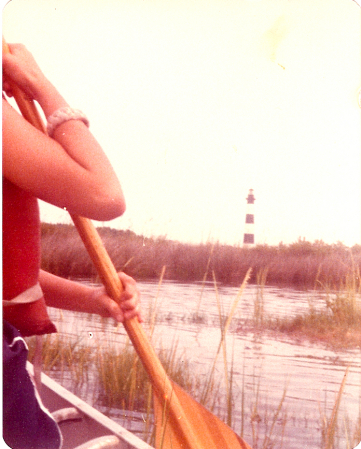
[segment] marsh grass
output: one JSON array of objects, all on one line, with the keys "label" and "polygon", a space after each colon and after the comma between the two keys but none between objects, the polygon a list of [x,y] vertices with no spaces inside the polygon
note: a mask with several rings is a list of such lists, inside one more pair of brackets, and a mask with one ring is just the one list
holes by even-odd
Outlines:
[{"label": "marsh grass", "polygon": [[[270,411],[267,403],[262,403],[262,399],[267,402],[267,397],[261,398],[260,396],[262,375],[258,376],[254,375],[253,392],[254,401],[251,405],[251,417],[252,439],[253,437],[252,445],[253,449],[267,449],[275,447],[282,448],[285,429],[287,424],[287,413],[284,409],[284,403],[287,395],[288,381],[286,381],[285,386],[277,407]],[[281,421],[280,431],[275,436],[275,425]]]},{"label": "marsh grass", "polygon": [[323,432],[324,437],[324,449],[332,449],[334,446],[334,442],[336,434],[337,428],[337,419],[341,401],[346,381],[349,369],[348,367],[345,373],[338,392],[331,416],[329,420],[325,419],[324,421],[327,425]]},{"label": "marsh grass", "polygon": [[308,312],[302,315],[297,315],[293,317],[277,318],[268,317],[263,314],[263,309],[261,305],[263,300],[258,298],[259,290],[262,294],[262,289],[257,289],[257,296],[255,300],[255,308],[253,321],[256,328],[261,326],[264,330],[268,329],[297,336],[297,338],[308,338],[311,340],[321,341],[333,347],[361,347],[361,288],[360,271],[359,267],[353,266],[345,275],[345,280],[341,282],[338,288],[334,285],[317,282],[320,294],[323,299],[325,307],[316,309],[313,302],[309,299],[309,307]]},{"label": "marsh grass", "polygon": [[[41,350],[42,356],[42,368],[45,372],[49,373],[54,370],[64,372],[66,371],[70,373],[74,386],[81,386],[84,382],[88,380],[88,373],[93,361],[92,350],[88,347],[82,345],[80,339],[73,340],[61,334],[49,334],[43,337]],[[36,349],[36,338],[29,338],[27,341],[29,352],[28,359],[33,362]]]},{"label": "marsh grass", "polygon": [[[185,282],[199,282],[212,281],[211,272],[215,272],[218,283],[238,286],[250,266],[254,269],[249,283],[257,284],[256,273],[267,270],[267,285],[292,286],[304,289],[313,288],[318,280],[325,285],[331,284],[339,288],[345,281],[346,273],[353,267],[361,267],[361,245],[349,248],[340,243],[329,245],[321,241],[311,243],[301,239],[289,245],[280,244],[276,246],[257,245],[253,248],[225,245],[218,242],[210,242],[194,245],[168,240],[163,237],[151,238],[137,235],[131,231],[122,231],[100,226],[98,231],[117,269],[125,271],[137,279],[160,279],[163,267],[167,267],[164,279]],[[95,272],[75,228],[71,225],[55,225],[42,223],[42,266],[45,270],[64,277],[75,277],[90,278],[95,276]]]},{"label": "marsh grass", "polygon": [[361,286],[360,269],[354,267],[345,275],[345,281],[341,283],[339,290],[335,292],[327,285],[323,285],[323,289],[326,293],[326,305],[332,315],[333,320],[340,326],[360,327],[361,323],[361,309],[358,300],[360,298]]},{"label": "marsh grass", "polygon": [[125,410],[146,410],[147,398],[144,394],[144,387],[148,382],[147,376],[140,362],[138,357],[128,341],[121,350],[110,341],[106,348],[102,348],[96,352],[95,364],[98,378],[98,392],[101,403],[105,406],[111,408],[113,407]]},{"label": "marsh grass", "polygon": [[252,323],[255,331],[260,332],[268,330],[286,333],[290,336],[321,341],[333,347],[361,347],[361,283],[360,268],[354,265],[345,273],[344,280],[338,286],[330,283],[324,284],[318,278],[316,281],[317,291],[324,304],[324,308],[316,308],[313,300],[309,299],[309,308],[307,313],[290,317],[274,318],[266,315],[264,308],[264,289],[267,281],[268,267],[257,272],[257,281],[256,292],[254,296]]}]

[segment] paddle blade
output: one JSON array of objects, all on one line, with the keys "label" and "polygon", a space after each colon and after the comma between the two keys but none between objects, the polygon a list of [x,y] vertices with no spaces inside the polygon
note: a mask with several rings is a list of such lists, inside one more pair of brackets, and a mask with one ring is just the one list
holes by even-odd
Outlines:
[{"label": "paddle blade", "polygon": [[[253,449],[228,426],[191,397],[180,387],[173,382],[174,393],[183,408],[185,416],[174,416],[169,412],[170,407],[168,403],[158,397],[154,393],[154,403],[156,426],[156,449]],[[179,425],[179,420],[186,419],[195,437],[194,443],[189,441],[189,435],[183,435]]]}]

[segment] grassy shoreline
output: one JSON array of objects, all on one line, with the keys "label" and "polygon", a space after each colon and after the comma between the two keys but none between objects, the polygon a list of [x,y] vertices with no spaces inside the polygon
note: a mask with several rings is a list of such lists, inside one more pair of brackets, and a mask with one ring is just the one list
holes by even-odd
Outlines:
[{"label": "grassy shoreline", "polygon": [[[114,230],[108,227],[99,227],[98,231],[117,270],[122,270],[138,280],[153,279],[158,281],[165,266],[164,279],[182,282],[198,282],[206,280],[212,281],[213,272],[218,283],[229,285],[240,285],[248,269],[253,268],[249,283],[258,284],[258,278],[266,272],[266,285],[289,286],[299,289],[323,288],[326,284],[329,288],[338,289],[347,282],[347,278],[351,270],[361,271],[361,244],[349,248],[340,243],[330,245],[321,241],[309,242],[301,239],[289,245],[280,244],[276,246],[258,245],[253,248],[225,245],[218,243],[206,243],[195,245],[168,240],[164,238],[146,238],[129,231]],[[87,278],[95,277],[96,273],[79,237],[73,225],[42,223],[42,268],[57,275],[68,278],[80,277]]]}]

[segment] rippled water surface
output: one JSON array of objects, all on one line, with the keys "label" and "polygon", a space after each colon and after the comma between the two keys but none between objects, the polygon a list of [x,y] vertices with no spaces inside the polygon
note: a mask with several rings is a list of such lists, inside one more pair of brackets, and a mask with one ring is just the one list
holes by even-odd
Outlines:
[{"label": "rippled water surface", "polygon": [[[352,436],[360,424],[361,392],[361,350],[335,351],[327,348],[323,345],[267,333],[253,332],[250,326],[254,317],[254,306],[257,293],[255,286],[248,286],[241,297],[226,338],[228,365],[233,371],[233,429],[247,440],[255,448],[318,449],[322,447],[322,432],[325,420],[330,418],[346,369],[350,366],[339,412],[339,427],[335,447],[344,449],[355,446]],[[218,294],[213,285],[182,284],[166,282],[159,288],[156,283],[139,282],[145,318],[156,310],[156,324],[153,336],[155,348],[168,347],[177,342],[177,354],[189,362],[195,373],[205,379],[215,359],[221,338],[217,294],[223,315],[228,316],[230,308],[238,293],[238,289],[229,287],[218,287]],[[120,343],[125,339],[124,330],[115,328],[111,320],[106,321],[94,316],[51,310],[52,317],[58,322],[59,331],[71,335],[89,345],[109,344],[110,339]],[[321,295],[265,286],[263,297],[265,314],[274,317],[289,316],[307,312],[311,303],[314,308],[325,308],[324,300]],[[219,381],[218,389],[225,389],[223,352],[217,359],[216,376]],[[225,403],[219,402],[214,411],[223,419],[225,415]],[[271,435],[271,443],[264,445],[265,435]],[[118,413],[115,409],[112,417],[116,420]],[[278,410],[277,419],[273,417]]]}]

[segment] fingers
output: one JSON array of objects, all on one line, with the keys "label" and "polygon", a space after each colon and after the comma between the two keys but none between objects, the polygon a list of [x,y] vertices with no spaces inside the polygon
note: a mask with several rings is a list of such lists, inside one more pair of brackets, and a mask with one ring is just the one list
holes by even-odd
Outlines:
[{"label": "fingers", "polygon": [[107,295],[104,287],[98,287],[92,290],[91,301],[92,305],[90,306],[93,312],[105,317],[112,317],[117,321],[122,323],[127,320],[137,317],[139,322],[143,322],[143,319],[140,304],[140,293],[137,287],[137,285],[133,278],[123,273],[118,273],[124,289],[119,299],[119,302],[116,302]]},{"label": "fingers", "polygon": [[125,320],[133,318],[137,316],[140,322],[144,321],[141,314],[140,301],[140,293],[137,287],[137,285],[134,279],[124,273],[118,273],[120,279],[123,285],[124,290],[121,295],[120,300],[119,306],[123,314]]},{"label": "fingers", "polygon": [[36,93],[39,89],[44,81],[45,77],[36,62],[31,53],[27,50],[25,46],[21,44],[8,44],[11,53],[3,53],[2,61],[3,63],[3,71],[7,78],[7,80],[14,83],[32,99],[36,99]]},{"label": "fingers", "polygon": [[3,68],[4,73],[11,79],[13,78],[15,72],[17,72],[21,70],[20,66],[22,61],[22,54],[26,48],[20,44],[8,44],[10,52],[9,53],[3,52],[2,58]]}]

